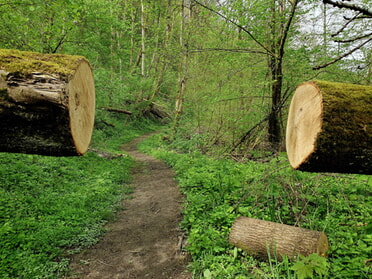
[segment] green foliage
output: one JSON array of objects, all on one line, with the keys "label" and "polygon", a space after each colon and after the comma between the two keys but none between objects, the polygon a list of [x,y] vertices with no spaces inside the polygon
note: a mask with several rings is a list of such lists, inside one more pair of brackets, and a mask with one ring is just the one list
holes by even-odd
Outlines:
[{"label": "green foliage", "polygon": [[[139,1],[70,0],[66,1],[19,0],[0,0],[0,18],[2,25],[0,32],[0,47],[49,53],[53,52],[85,56],[90,61],[97,77],[97,106],[116,106],[133,111],[134,116],[142,116],[152,102],[161,105],[167,113],[173,110],[179,84],[182,47],[187,48],[189,53],[184,66],[186,91],[183,106],[183,119],[179,123],[180,130],[186,128],[186,134],[182,131],[176,135],[182,141],[188,140],[190,135],[197,140],[197,148],[204,152],[229,153],[247,132],[261,123],[235,152],[239,153],[254,149],[267,138],[266,118],[271,105],[271,87],[273,82],[267,62],[276,55],[269,57],[267,49],[275,49],[292,5],[287,1],[225,1],[218,5],[209,0],[208,5],[226,16],[230,20],[225,20],[197,4],[192,5],[192,16],[186,30],[181,31],[180,5],[178,0],[160,1],[144,1],[143,13]],[[329,61],[339,54],[340,48],[336,49],[319,34],[313,34],[322,18],[314,19],[311,10],[314,1],[308,1],[297,12],[288,34],[283,61],[283,72],[282,101],[280,105],[284,115],[291,93],[300,82],[316,78],[327,80],[367,83],[371,72],[368,66],[371,54],[366,46],[355,59],[348,59],[341,64],[332,65],[325,71],[313,72],[313,63],[321,63]],[[252,36],[230,22],[245,26]],[[144,22],[146,33],[142,35],[141,17]],[[187,44],[180,46],[181,32]],[[359,25],[358,29],[368,30],[368,25]],[[315,28],[302,28],[301,23],[306,24]],[[145,43],[145,52],[142,56],[142,43]],[[323,30],[328,36],[333,33],[329,30]],[[143,74],[141,67],[143,61],[145,66]]]},{"label": "green foliage", "polygon": [[104,232],[103,225],[115,217],[113,213],[120,209],[119,202],[122,198],[126,198],[132,192],[128,185],[130,179],[129,170],[133,163],[131,158],[124,156],[114,156],[102,157],[102,154],[115,155],[120,154],[120,146],[126,142],[140,135],[157,129],[159,125],[150,121],[137,119],[133,120],[124,115],[118,115],[102,110],[97,110],[95,128],[93,135],[91,151],[81,157],[49,157],[34,155],[0,153],[0,278],[59,278],[68,270],[68,254],[78,252],[83,247],[88,247],[97,242],[99,236]]},{"label": "green foliage", "polygon": [[[103,225],[114,217],[114,212],[119,209],[119,200],[128,196],[131,191],[127,184],[130,180],[129,170],[133,162],[130,158],[125,156],[105,158],[101,154],[118,155],[122,144],[142,134],[158,129],[159,125],[146,119],[107,112],[103,108],[109,106],[126,109],[128,104],[148,97],[151,93],[153,78],[145,79],[136,74],[129,63],[131,53],[129,44],[133,42],[133,48],[137,47],[136,33],[128,34],[134,19],[130,16],[123,20],[121,11],[128,15],[135,15],[135,7],[126,4],[122,5],[117,1],[83,1],[79,0],[59,1],[36,1],[0,1],[0,17],[3,27],[0,33],[0,47],[49,53],[55,51],[82,55],[88,58],[94,68],[97,102],[96,118],[92,141],[91,151],[81,157],[63,157],[59,158],[17,154],[0,154],[0,278],[59,278],[66,272],[68,265],[67,255],[78,251],[83,247],[92,246],[104,231]],[[112,32],[115,28],[121,32]],[[141,115],[135,111],[134,115]]]},{"label": "green foliage", "polygon": [[[307,173],[291,170],[284,154],[265,162],[247,161],[243,163],[208,157],[196,152],[182,154],[169,150],[170,146],[163,141],[162,135],[157,135],[142,144],[141,148],[166,161],[177,172],[177,180],[185,196],[182,227],[188,234],[188,250],[192,257],[191,270],[196,278],[297,278],[305,278],[311,274],[315,278],[369,278],[372,271],[368,259],[372,257],[370,226],[372,215],[372,193],[368,176]],[[313,255],[300,259],[295,263],[286,260],[279,262],[274,258],[266,262],[262,262],[230,246],[228,242],[229,231],[234,220],[241,215],[325,232],[330,242],[329,260]]]},{"label": "green foliage", "polygon": [[300,257],[292,267],[292,268],[296,273],[299,279],[313,278],[315,274],[316,274],[322,277],[327,275],[329,267],[329,263],[328,263],[326,258],[322,257],[317,254],[312,254],[306,257],[300,256]]},{"label": "green foliage", "polygon": [[[371,258],[371,186],[363,176],[330,176],[293,172],[288,169],[286,160],[280,157],[264,163],[250,162],[239,164],[226,160],[211,159],[196,153],[185,155],[160,150],[156,153],[177,170],[179,182],[187,197],[182,225],[189,235],[190,244],[188,248],[194,259],[192,266],[196,276],[212,278],[294,278],[288,262],[262,263],[226,245],[229,229],[236,216],[243,215],[326,231],[331,242],[329,276],[333,278],[368,278],[372,268],[364,261]],[[0,0],[0,48],[83,55],[90,61],[95,71],[97,110],[92,146],[94,150],[117,153],[123,143],[141,134],[158,128],[158,125],[141,117],[152,102],[168,110],[173,107],[179,81],[181,18],[179,1],[144,1],[146,11],[142,14],[139,1],[67,0],[46,1],[38,0]],[[109,218],[123,190],[122,184],[128,181],[127,170],[131,164],[128,158],[122,157],[108,161],[92,152],[81,158],[51,158],[23,155],[1,154],[0,230],[1,262],[0,277],[37,278],[52,277],[66,269],[67,263],[62,256],[65,247],[75,248],[78,242],[90,245],[102,231],[101,223]],[[193,5],[192,19],[188,24],[188,46],[187,81],[183,115],[173,143],[167,145],[180,151],[218,152],[223,155],[230,154],[233,147],[249,131],[265,118],[270,107],[270,82],[267,65],[267,54],[240,29],[199,6]],[[370,50],[363,49],[365,59],[349,60],[316,73],[311,70],[314,63],[330,61],[334,51],[325,52],[317,35],[305,34],[303,29],[291,29],[289,35],[283,65],[283,107],[298,83],[315,78],[338,81],[366,82],[371,69],[359,63],[370,61]],[[280,24],[275,32],[281,31],[286,13],[271,17],[267,1],[221,1],[220,11],[233,21],[247,27],[258,40],[270,46],[276,33],[268,31],[270,21]],[[267,137],[264,120],[236,152],[252,151],[252,157],[256,159],[257,148]],[[118,115],[103,110],[108,106],[132,110],[134,116]],[[295,17],[294,27],[308,17],[308,11],[303,10]],[[140,24],[142,15],[147,26],[143,38]],[[140,73],[141,59],[145,59],[145,74]],[[140,53],[142,41],[145,43],[145,56]],[[122,174],[112,171],[120,167]],[[283,9],[291,8],[283,3]]]},{"label": "green foliage", "polygon": [[[67,263],[63,256],[67,249],[72,251],[80,247],[94,244],[103,231],[102,225],[113,216],[113,212],[118,209],[118,202],[123,195],[129,193],[130,189],[125,185],[129,180],[129,169],[132,163],[131,159],[122,157],[108,161],[92,152],[82,157],[72,157],[60,158],[18,154],[0,154],[0,180],[0,214],[1,218],[0,233],[1,258],[0,273],[0,278],[52,278],[66,270]],[[120,173],[114,170],[120,168]]]}]

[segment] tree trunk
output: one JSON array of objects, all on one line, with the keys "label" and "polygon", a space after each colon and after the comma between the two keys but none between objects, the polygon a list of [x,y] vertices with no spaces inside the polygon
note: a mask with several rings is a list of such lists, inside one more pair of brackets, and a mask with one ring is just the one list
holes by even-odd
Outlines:
[{"label": "tree trunk", "polygon": [[145,7],[143,1],[144,0],[141,0],[141,40],[141,73],[142,77],[145,77],[145,56],[146,58],[145,49],[146,32],[145,29]]},{"label": "tree trunk", "polygon": [[282,85],[283,81],[282,68],[282,57],[278,58],[270,57],[271,79],[272,84],[271,89],[271,108],[269,116],[269,128],[268,126],[269,141],[271,144],[273,149],[277,151],[280,149],[281,135],[282,134],[281,130],[281,117],[282,95]]},{"label": "tree trunk", "polygon": [[37,154],[57,156],[80,155],[84,154],[88,149],[93,129],[95,110],[95,91],[92,70],[88,61],[84,57],[55,54],[43,54],[31,52],[23,52],[15,50],[0,50],[0,152],[13,152]]},{"label": "tree trunk", "polygon": [[367,86],[319,81],[302,83],[296,90],[290,105],[286,135],[286,146],[290,164],[295,169],[306,171],[372,174],[372,86]]},{"label": "tree trunk", "polygon": [[190,29],[188,29],[191,19],[191,3],[187,0],[181,0],[181,21],[179,42],[181,53],[181,59],[180,57],[178,76],[179,74],[178,90],[176,98],[175,107],[175,113],[173,123],[173,128],[172,137],[174,137],[179,127],[179,122],[181,117],[183,113],[183,109],[184,97],[186,92],[186,88],[188,75],[189,49]]},{"label": "tree trunk", "polygon": [[328,240],[325,233],[287,225],[251,218],[240,216],[234,221],[229,238],[229,242],[242,249],[249,254],[257,257],[263,259],[274,258],[282,260],[284,255],[288,256],[291,260],[300,254],[306,256],[315,253],[321,256],[326,256],[329,248]]},{"label": "tree trunk", "polygon": [[284,1],[277,1],[273,0],[271,8],[271,21],[269,25],[270,27],[271,37],[269,61],[268,67],[270,72],[271,94],[271,110],[269,116],[269,128],[268,126],[269,141],[274,149],[278,151],[280,150],[280,145],[282,141],[282,116],[283,98],[282,94],[283,80],[283,61],[285,52],[284,50],[291,26],[298,7],[299,0],[290,1],[291,8],[289,14],[285,6],[286,6]]}]

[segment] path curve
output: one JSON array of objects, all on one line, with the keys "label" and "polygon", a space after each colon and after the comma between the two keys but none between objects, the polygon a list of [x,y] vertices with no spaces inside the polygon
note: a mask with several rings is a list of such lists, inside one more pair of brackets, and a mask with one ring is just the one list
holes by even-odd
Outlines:
[{"label": "path curve", "polygon": [[124,210],[119,212],[116,222],[108,224],[108,231],[97,245],[73,257],[70,266],[73,275],[68,278],[123,279],[135,278],[174,279],[186,279],[192,277],[184,271],[187,263],[186,257],[180,250],[182,239],[182,233],[179,227],[181,219],[181,208],[182,196],[174,179],[174,172],[162,162],[138,151],[136,145],[147,137],[143,135],[121,148],[136,160],[136,165],[132,171],[132,184],[134,191],[132,199],[123,201]]}]

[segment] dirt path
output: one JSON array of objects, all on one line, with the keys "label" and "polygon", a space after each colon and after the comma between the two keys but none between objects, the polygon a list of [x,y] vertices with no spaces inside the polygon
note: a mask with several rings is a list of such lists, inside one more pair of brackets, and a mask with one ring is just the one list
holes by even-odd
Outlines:
[{"label": "dirt path", "polygon": [[124,150],[138,162],[133,170],[133,178],[132,185],[134,189],[133,199],[123,201],[124,210],[118,213],[118,218],[115,222],[108,225],[108,231],[100,242],[93,247],[73,257],[70,267],[72,271],[70,278],[75,278],[124,279],[128,278],[181,279],[192,277],[184,272],[187,261],[185,256],[180,250],[182,239],[179,227],[182,197],[174,180],[174,173],[164,163],[137,151],[136,145],[147,136],[142,136],[123,146]]}]

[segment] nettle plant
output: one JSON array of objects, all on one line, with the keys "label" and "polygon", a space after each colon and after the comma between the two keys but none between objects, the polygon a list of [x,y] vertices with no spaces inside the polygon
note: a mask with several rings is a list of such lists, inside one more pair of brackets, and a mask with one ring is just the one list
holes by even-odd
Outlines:
[{"label": "nettle plant", "polygon": [[[369,278],[372,273],[371,261],[372,243],[371,227],[372,213],[372,182],[369,176],[308,173],[291,170],[284,155],[265,162],[249,161],[238,163],[233,161],[208,157],[195,152],[184,154],[167,150],[169,146],[161,145],[161,135],[143,144],[156,156],[164,160],[175,169],[180,187],[185,195],[182,226],[188,235],[188,250],[192,256],[191,270],[196,276],[211,278],[262,278]],[[279,263],[275,258],[267,262],[260,261],[228,245],[229,232],[234,219],[241,215],[325,232],[330,242],[329,258],[323,258],[316,255],[298,258],[297,262],[284,261]]]}]

